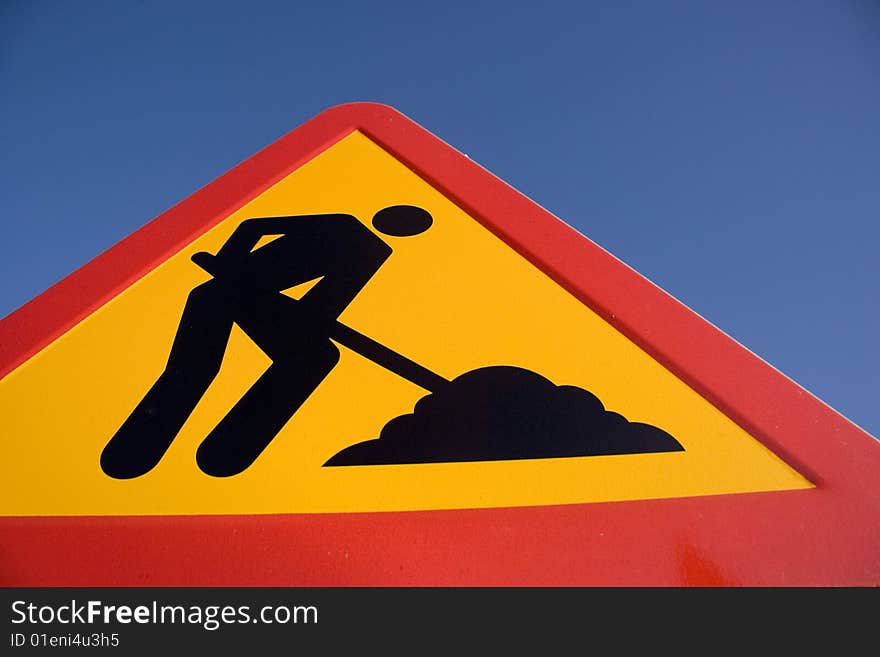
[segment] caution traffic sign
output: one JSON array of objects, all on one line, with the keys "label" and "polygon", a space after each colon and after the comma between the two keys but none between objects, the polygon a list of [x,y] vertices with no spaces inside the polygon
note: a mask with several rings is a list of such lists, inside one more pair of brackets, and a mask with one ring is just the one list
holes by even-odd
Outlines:
[{"label": "caution traffic sign", "polygon": [[356,103],[327,110],[160,217],[0,322],[0,397],[4,420],[1,520],[5,584],[237,584],[270,585],[397,584],[880,584],[880,493],[872,475],[880,461],[880,444],[678,302],[557,219],[390,107]]}]

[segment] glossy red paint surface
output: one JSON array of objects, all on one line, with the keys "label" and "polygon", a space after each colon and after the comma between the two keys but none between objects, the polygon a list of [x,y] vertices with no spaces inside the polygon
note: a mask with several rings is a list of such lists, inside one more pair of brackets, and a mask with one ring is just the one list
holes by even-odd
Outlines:
[{"label": "glossy red paint surface", "polygon": [[353,130],[360,130],[413,169],[648,352],[817,486],[808,490],[543,507],[417,512],[259,516],[0,518],[0,584],[7,586],[201,586],[624,585],[629,586],[880,585],[880,443],[618,260],[398,112],[380,104],[350,104],[327,110],[200,190],[0,322],[0,377],[6,374],[200,234]]}]

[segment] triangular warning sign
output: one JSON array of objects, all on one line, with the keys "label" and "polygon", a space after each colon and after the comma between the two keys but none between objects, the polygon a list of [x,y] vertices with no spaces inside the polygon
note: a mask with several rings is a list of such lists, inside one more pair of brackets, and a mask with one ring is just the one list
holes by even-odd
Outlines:
[{"label": "triangular warning sign", "polygon": [[[0,323],[0,401],[5,419],[0,532],[8,533],[7,583],[127,584],[136,581],[114,551],[134,552],[154,583],[318,584],[523,583],[631,584],[880,583],[880,493],[870,474],[880,462],[880,444],[614,258],[397,112],[384,106],[357,103],[328,110],[189,198]],[[223,563],[226,548],[249,555],[241,569]],[[160,544],[158,557],[141,544],[147,535]]]}]

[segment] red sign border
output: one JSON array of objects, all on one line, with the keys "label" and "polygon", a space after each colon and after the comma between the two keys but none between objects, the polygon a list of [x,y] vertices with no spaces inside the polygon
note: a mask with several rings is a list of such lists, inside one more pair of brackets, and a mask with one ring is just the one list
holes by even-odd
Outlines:
[{"label": "red sign border", "polygon": [[390,106],[355,102],[330,108],[218,178],[0,321],[0,373],[3,377],[176,252],[306,162],[355,130],[363,132],[435,187],[640,346],[817,486],[808,490],[537,507],[411,512],[226,516],[0,517],[0,586],[829,586],[880,585],[880,443],[655,285],[524,196]]}]

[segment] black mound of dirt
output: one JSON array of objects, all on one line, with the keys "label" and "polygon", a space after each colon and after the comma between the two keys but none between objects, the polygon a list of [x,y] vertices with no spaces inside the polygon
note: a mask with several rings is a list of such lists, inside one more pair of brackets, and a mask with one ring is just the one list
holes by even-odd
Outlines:
[{"label": "black mound of dirt", "polygon": [[600,400],[587,390],[567,385],[557,386],[547,379],[529,370],[507,366],[492,366],[468,372],[451,381],[446,387],[419,400],[412,413],[392,419],[384,426],[379,438],[352,445],[333,456],[323,465],[336,466],[486,461],[683,451],[681,444],[665,431],[651,425],[629,421],[617,413],[606,411]]}]

